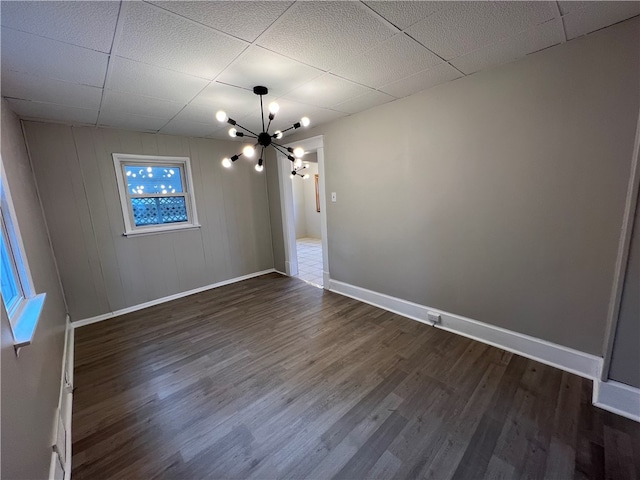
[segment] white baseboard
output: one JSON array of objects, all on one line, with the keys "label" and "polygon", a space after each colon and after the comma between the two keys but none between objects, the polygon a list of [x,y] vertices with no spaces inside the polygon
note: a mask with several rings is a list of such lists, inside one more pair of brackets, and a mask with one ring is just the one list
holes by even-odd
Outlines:
[{"label": "white baseboard", "polygon": [[95,323],[153,306],[181,298],[208,290],[231,284],[256,277],[277,271],[272,268],[269,269],[226,280],[187,291],[171,295],[133,306],[96,316],[72,322],[72,327],[77,328]]},{"label": "white baseboard", "polygon": [[640,389],[621,383],[611,380],[606,381],[596,380],[593,387],[593,404],[598,407],[611,412],[625,417],[640,423]]},{"label": "white baseboard", "polygon": [[[54,450],[51,455],[49,476],[49,480],[69,480],[71,473],[71,448],[72,444],[71,437],[72,408],[73,382],[74,348],[74,331],[70,321],[69,316],[67,316],[66,321],[64,346],[63,351],[59,397],[59,401],[56,411],[55,425],[53,433],[52,443]],[[58,437],[58,432],[61,427],[64,431],[64,458],[60,457],[55,447]],[[62,424],[58,424],[58,412],[62,420]]]},{"label": "white baseboard", "polygon": [[[329,290],[404,316],[414,320],[446,330],[517,354],[586,378],[596,380],[599,376],[603,358],[540,339],[443,311],[335,280],[329,280]],[[441,319],[440,323],[436,324],[428,320],[428,312],[437,313]]]}]

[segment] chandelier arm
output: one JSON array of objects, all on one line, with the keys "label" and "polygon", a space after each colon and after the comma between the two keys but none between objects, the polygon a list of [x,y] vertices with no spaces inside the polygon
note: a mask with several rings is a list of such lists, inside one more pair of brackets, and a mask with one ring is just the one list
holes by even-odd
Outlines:
[{"label": "chandelier arm", "polygon": [[271,145],[277,150],[288,158],[290,156],[288,152],[282,149],[285,147],[282,147],[279,145],[272,142],[272,144]]},{"label": "chandelier arm", "polygon": [[259,135],[236,122],[235,126],[239,127],[255,136],[254,138],[258,138],[256,137]]},{"label": "chandelier arm", "polygon": [[[269,117],[269,121],[267,126],[265,130],[263,131],[268,132],[272,121],[271,114]],[[273,115],[275,119],[275,114],[273,114]]]}]

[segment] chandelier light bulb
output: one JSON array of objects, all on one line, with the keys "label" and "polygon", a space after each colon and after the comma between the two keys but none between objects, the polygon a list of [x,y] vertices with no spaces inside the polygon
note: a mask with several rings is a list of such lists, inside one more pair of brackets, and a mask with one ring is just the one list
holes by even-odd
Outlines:
[{"label": "chandelier light bulb", "polygon": [[232,161],[231,163],[230,159],[225,157],[222,161],[222,165],[226,168],[230,168],[232,165]]},{"label": "chandelier light bulb", "polygon": [[220,122],[225,122],[228,118],[227,114],[223,111],[221,110],[216,113],[216,119]]},{"label": "chandelier light bulb", "polygon": [[288,176],[290,177],[288,178],[293,179],[295,175],[293,173]]},{"label": "chandelier light bulb", "polygon": [[253,157],[255,150],[253,146],[248,145],[243,148],[243,154],[248,157]]},{"label": "chandelier light bulb", "polygon": [[271,102],[268,107],[269,108],[269,112],[273,114],[277,114],[279,110],[279,105],[275,102]]},{"label": "chandelier light bulb", "polygon": [[236,137],[237,135],[237,129],[233,128],[231,128],[228,133],[232,137]]},{"label": "chandelier light bulb", "polygon": [[309,174],[304,174],[302,178],[304,179],[308,179],[309,178]]},{"label": "chandelier light bulb", "polygon": [[262,172],[264,168],[263,165],[257,164],[255,166],[255,170],[259,172]]},{"label": "chandelier light bulb", "polygon": [[274,133],[276,139],[281,139],[283,137],[283,133],[279,130],[276,130]]},{"label": "chandelier light bulb", "polygon": [[304,148],[298,147],[293,150],[293,153],[296,158],[302,158],[305,154]]},{"label": "chandelier light bulb", "polygon": [[302,166],[302,160],[300,159],[296,159],[294,162],[294,168],[298,169],[299,168]]},{"label": "chandelier light bulb", "polygon": [[310,119],[307,117],[302,117],[301,122],[302,126],[306,127],[310,125]]}]

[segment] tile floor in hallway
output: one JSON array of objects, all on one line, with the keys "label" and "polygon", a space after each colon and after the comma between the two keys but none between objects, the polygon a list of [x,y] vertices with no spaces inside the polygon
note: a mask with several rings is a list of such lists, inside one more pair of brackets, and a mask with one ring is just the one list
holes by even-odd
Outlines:
[{"label": "tile floor in hallway", "polygon": [[297,277],[318,286],[322,287],[323,283],[322,276],[322,245],[320,239],[305,237],[296,240],[298,261],[298,268],[299,272]]}]

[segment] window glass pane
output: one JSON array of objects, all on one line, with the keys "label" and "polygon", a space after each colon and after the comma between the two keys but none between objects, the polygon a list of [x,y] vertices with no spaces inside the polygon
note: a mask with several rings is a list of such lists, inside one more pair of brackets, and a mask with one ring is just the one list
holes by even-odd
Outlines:
[{"label": "window glass pane", "polygon": [[127,184],[127,189],[130,194],[160,194],[183,193],[181,169],[177,166],[161,166],[125,165],[125,172]]},{"label": "window glass pane", "polygon": [[13,307],[20,298],[20,291],[17,284],[18,280],[15,270],[13,267],[13,263],[5,241],[4,235],[0,235],[0,240],[1,270],[0,274],[1,280],[1,290],[2,296],[7,312],[10,313]]},{"label": "window glass pane", "polygon": [[134,219],[136,226],[142,226],[164,224],[183,222],[187,222],[188,218],[185,197],[162,197],[132,198],[131,201]]}]

